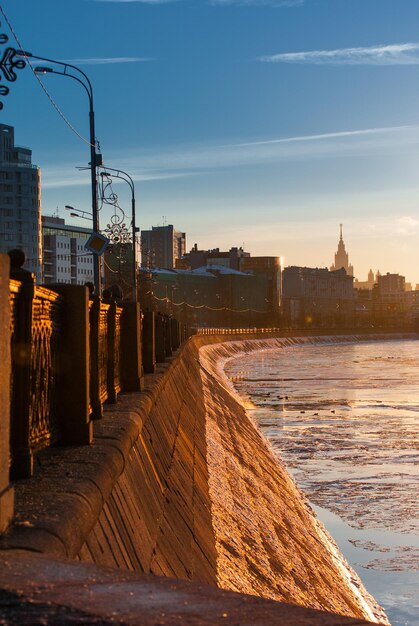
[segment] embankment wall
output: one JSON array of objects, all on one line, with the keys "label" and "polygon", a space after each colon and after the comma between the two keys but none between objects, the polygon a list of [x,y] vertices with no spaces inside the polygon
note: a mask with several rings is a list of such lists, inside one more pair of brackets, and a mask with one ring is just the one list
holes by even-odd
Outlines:
[{"label": "embankment wall", "polygon": [[350,616],[384,622],[384,617],[353,572],[349,570],[286,471],[247,415],[220,372],[220,362],[242,352],[316,341],[312,338],[235,337],[230,343],[226,337],[197,337],[188,341],[170,363],[160,367],[158,374],[146,377],[145,392],[125,395],[105,412],[105,418],[96,424],[93,446],[44,450],[39,457],[39,465],[33,478],[16,485],[16,517],[13,527],[1,540],[2,549],[24,548],[57,556],[138,571],[216,584],[220,587]]}]

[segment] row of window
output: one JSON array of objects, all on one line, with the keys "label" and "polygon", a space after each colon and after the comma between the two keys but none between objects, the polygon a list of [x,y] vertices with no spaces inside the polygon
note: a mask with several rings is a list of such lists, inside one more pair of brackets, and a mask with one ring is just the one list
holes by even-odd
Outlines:
[{"label": "row of window", "polygon": [[[23,200],[21,197],[9,196],[5,196],[0,198],[1,204],[22,206]],[[32,206],[37,206],[39,203],[37,196],[35,197],[29,197],[25,198],[26,203],[30,204]]]},{"label": "row of window", "polygon": [[74,230],[74,231],[70,229],[68,230],[52,227],[47,226],[43,226],[42,230],[44,235],[50,235],[63,236],[67,238],[87,240],[90,237],[91,233],[90,231],[86,232],[86,233]]},{"label": "row of window", "polygon": [[26,234],[17,233],[19,234],[13,233],[0,233],[0,240],[9,242],[14,241],[18,244],[26,244],[30,242],[36,243],[38,241],[37,236],[28,237],[30,236]]},{"label": "row of window", "polygon": [[32,228],[30,229],[30,223],[26,222],[18,222],[17,224],[14,222],[5,221],[5,222],[0,223],[0,228],[2,225],[3,229],[10,230],[12,230],[20,232],[28,232],[29,230],[38,230],[37,224],[36,223],[32,223]]},{"label": "row of window", "polygon": [[76,257],[78,263],[81,264],[93,264],[93,259],[91,255],[81,256],[70,254],[57,254],[55,259],[65,261],[73,260],[73,257]]},{"label": "row of window", "polygon": [[12,180],[16,179],[19,183],[24,181],[29,182],[37,182],[38,178],[38,174],[34,172],[26,172],[6,171],[2,170],[4,171],[0,171],[0,180]]},{"label": "row of window", "polygon": [[0,217],[14,217],[17,219],[23,219],[28,220],[32,217],[32,220],[36,220],[38,227],[38,214],[36,210],[30,210],[26,208],[20,208],[16,209],[8,208],[0,208]]},{"label": "row of window", "polygon": [[[68,266],[62,266],[58,265],[57,268],[57,273],[62,274],[70,274],[71,270],[72,269]],[[78,275],[90,276],[94,275],[93,274],[91,270],[82,268],[77,271]]]},{"label": "row of window", "polygon": [[[76,281],[75,282],[73,278],[71,281],[72,284],[85,285],[86,280],[82,279]],[[58,278],[56,279],[58,283],[65,283],[69,284],[70,282],[69,280],[62,278]],[[51,282],[50,280],[49,282]]]},{"label": "row of window", "polygon": [[15,185],[7,183],[0,183],[0,192],[11,193],[15,192],[19,195],[24,195],[33,194],[37,195],[38,191],[37,187],[27,184],[19,184]]}]

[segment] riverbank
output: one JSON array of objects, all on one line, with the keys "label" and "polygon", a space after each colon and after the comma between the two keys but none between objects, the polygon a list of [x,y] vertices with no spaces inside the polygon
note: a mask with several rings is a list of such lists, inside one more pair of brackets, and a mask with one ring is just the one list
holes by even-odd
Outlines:
[{"label": "riverbank", "polygon": [[416,598],[418,558],[418,507],[415,495],[418,486],[417,463],[419,369],[417,340],[397,339],[393,341],[305,345],[250,354],[226,365],[226,372],[238,392],[246,401],[248,412],[271,443],[275,452],[284,463],[349,562],[359,574],[367,588],[384,607],[392,625],[417,624],[418,608]]},{"label": "riverbank", "polygon": [[[35,476],[16,485],[16,515],[13,526],[0,542],[4,550],[21,549],[39,552],[62,559],[74,559],[107,566],[209,583],[223,588],[361,619],[384,621],[384,616],[350,571],[343,567],[335,550],[292,481],[220,376],[220,365],[223,359],[279,339],[268,338],[226,342],[227,337],[193,337],[168,365],[161,367],[158,374],[147,378],[145,392],[121,396],[120,402],[106,410],[104,419],[95,424],[95,437],[92,447],[52,448],[41,453]],[[283,337],[281,341],[303,341]]]}]

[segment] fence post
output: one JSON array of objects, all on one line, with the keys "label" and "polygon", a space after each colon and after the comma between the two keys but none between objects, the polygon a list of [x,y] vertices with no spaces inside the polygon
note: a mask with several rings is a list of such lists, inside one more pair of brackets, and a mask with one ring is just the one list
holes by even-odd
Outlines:
[{"label": "fence post", "polygon": [[171,322],[171,318],[165,314],[164,319],[164,337],[165,353],[167,357],[173,356],[172,355],[172,343]]},{"label": "fence post", "polygon": [[170,318],[171,330],[172,347],[173,351],[175,351],[179,348],[180,344],[179,329],[180,325],[177,319],[174,318]]},{"label": "fence post", "polygon": [[99,370],[100,366],[99,359],[99,331],[100,309],[100,298],[97,296],[91,296],[89,304],[89,325],[90,329],[89,334],[90,358],[90,404],[92,419],[101,419],[103,416],[103,409],[100,397],[100,377]]},{"label": "fence post", "polygon": [[121,386],[123,391],[129,392],[142,391],[144,382],[143,375],[142,341],[141,336],[141,315],[139,302],[122,302],[123,310],[121,320]]},{"label": "fence post", "polygon": [[14,296],[11,353],[13,377],[13,382],[11,404],[11,420],[10,424],[11,438],[11,480],[26,479],[32,475],[34,461],[30,443],[31,380],[32,328],[33,302],[35,286],[34,274],[21,268],[25,260],[24,252],[14,250],[9,253],[10,259],[10,278],[19,282]]},{"label": "fence post", "polygon": [[60,425],[61,438],[59,443],[65,445],[83,445],[92,443],[93,431],[89,408],[90,392],[90,356],[89,333],[89,312],[88,289],[83,285],[56,284],[48,286],[50,289],[62,295],[64,300],[61,315],[61,325],[60,342],[57,357],[56,405],[57,415]]},{"label": "fence post", "polygon": [[156,365],[155,338],[155,314],[151,311],[143,311],[142,328],[142,355],[144,371],[146,374],[151,373],[155,373]]},{"label": "fence post", "polygon": [[3,253],[0,257],[0,352],[1,356],[0,363],[0,534],[6,530],[13,518],[14,492],[9,482],[10,464],[10,390],[11,368],[10,333],[10,303],[9,280],[9,257]]},{"label": "fence post", "polygon": [[107,403],[116,403],[118,395],[121,390],[121,320],[122,310],[115,301],[108,301],[109,307],[107,317],[108,330],[107,341],[108,348],[107,351]]},{"label": "fence post", "polygon": [[159,363],[164,362],[166,357],[165,342],[165,318],[161,313],[157,313],[155,317],[155,350],[156,362]]}]

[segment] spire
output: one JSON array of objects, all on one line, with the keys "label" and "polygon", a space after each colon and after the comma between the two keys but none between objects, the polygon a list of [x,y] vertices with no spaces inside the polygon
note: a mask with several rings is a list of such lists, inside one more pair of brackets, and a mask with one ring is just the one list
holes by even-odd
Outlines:
[{"label": "spire", "polygon": [[335,254],[335,260],[334,264],[329,268],[333,271],[339,269],[344,268],[348,275],[353,276],[353,266],[349,262],[349,258],[345,248],[345,244],[343,240],[343,224],[340,224],[340,239],[339,239],[337,252]]}]

